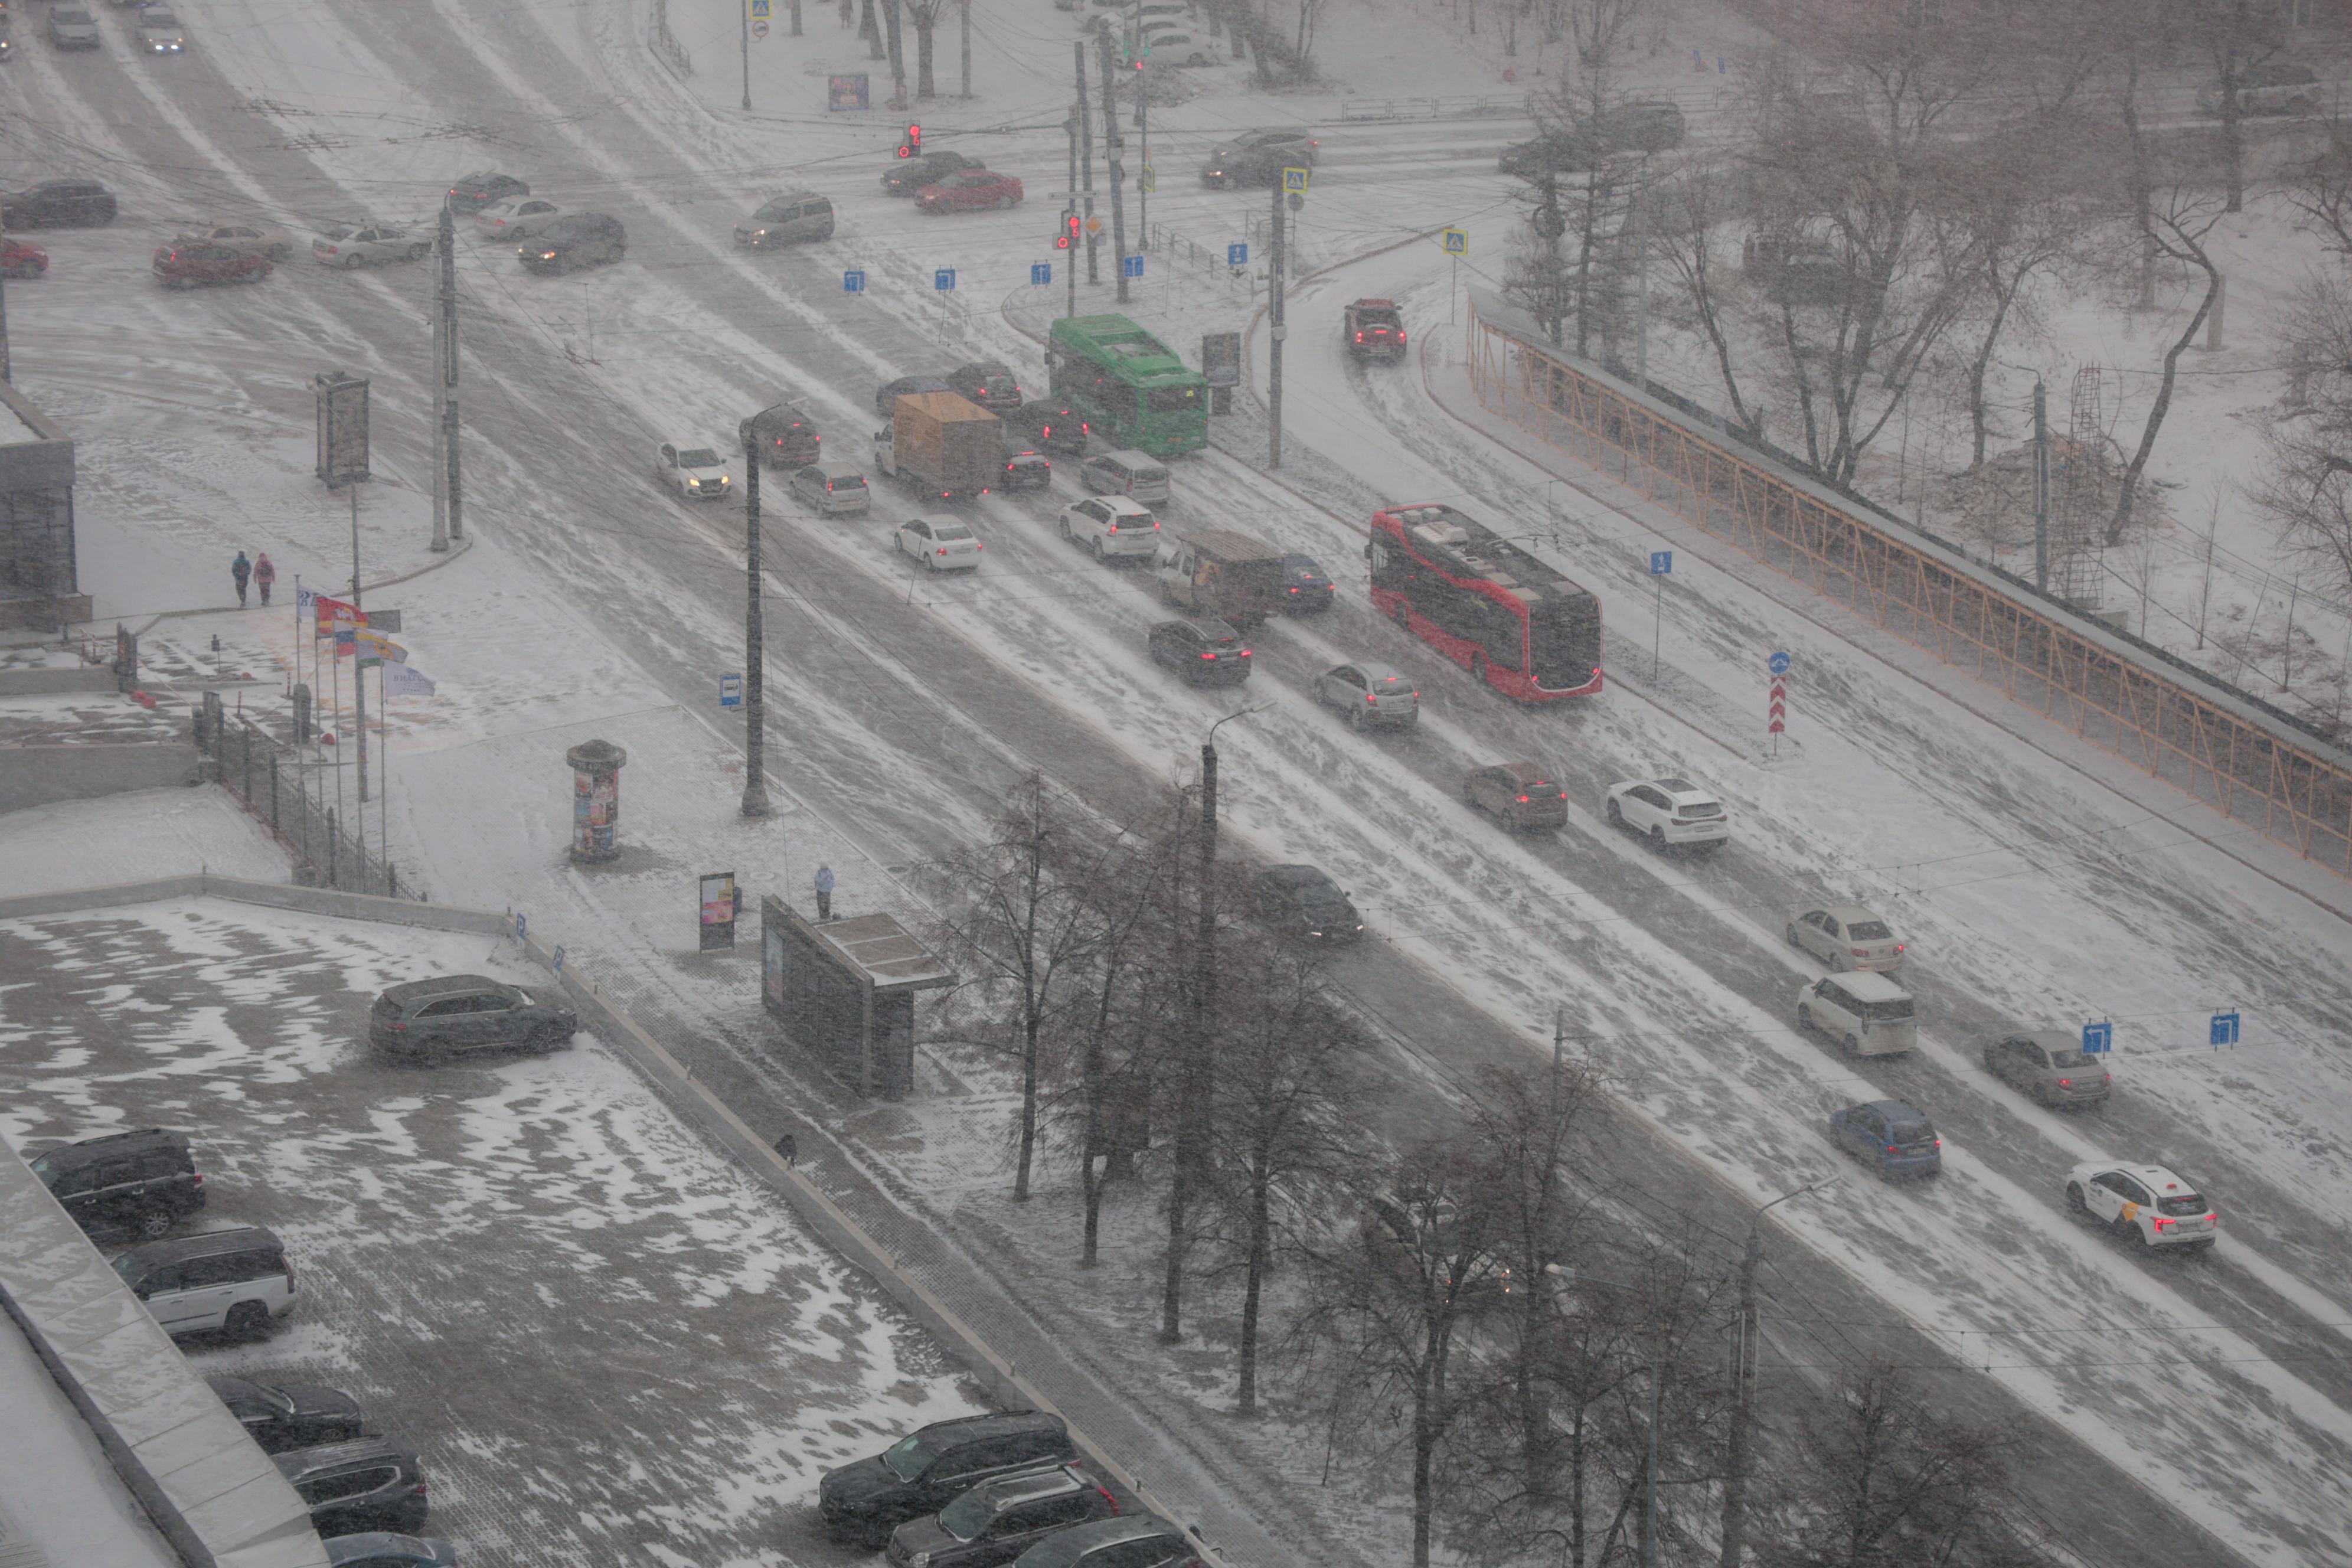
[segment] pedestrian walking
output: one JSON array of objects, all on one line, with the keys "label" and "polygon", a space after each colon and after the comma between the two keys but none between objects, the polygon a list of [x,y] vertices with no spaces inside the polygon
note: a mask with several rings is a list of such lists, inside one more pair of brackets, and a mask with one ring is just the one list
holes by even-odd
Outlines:
[{"label": "pedestrian walking", "polygon": [[252,571],[252,564],[243,552],[239,550],[231,563],[230,569],[237,599],[241,608],[247,604],[247,583]]},{"label": "pedestrian walking", "polygon": [[796,1142],[793,1133],[787,1132],[779,1136],[775,1141],[773,1146],[775,1152],[782,1157],[789,1167],[796,1166]]},{"label": "pedestrian walking", "polygon": [[272,587],[277,574],[275,566],[264,551],[258,554],[253,566],[252,580],[258,592],[261,606],[267,607],[270,605]]},{"label": "pedestrian walking", "polygon": [[818,921],[823,922],[831,921],[831,903],[835,884],[835,876],[828,865],[821,865],[815,873],[814,887]]}]

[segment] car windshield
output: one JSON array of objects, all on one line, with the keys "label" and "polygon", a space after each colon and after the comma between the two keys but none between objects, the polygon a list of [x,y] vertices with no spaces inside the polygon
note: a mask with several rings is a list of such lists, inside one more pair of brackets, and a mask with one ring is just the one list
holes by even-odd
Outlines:
[{"label": "car windshield", "polygon": [[1147,409],[1152,413],[1168,413],[1187,411],[1199,405],[1199,389],[1188,386],[1180,388],[1164,388],[1150,391],[1147,395]]},{"label": "car windshield", "polygon": [[2090,1058],[2077,1048],[2049,1048],[2047,1053],[2052,1067],[2062,1070],[2071,1070],[2084,1068],[2094,1066]]},{"label": "car windshield", "polygon": [[971,540],[973,536],[968,528],[958,524],[944,524],[934,526],[933,535],[936,539],[946,542]]},{"label": "car windshield", "polygon": [[291,1415],[295,1409],[293,1399],[282,1391],[259,1383],[247,1383],[250,1393],[280,1415]]},{"label": "car windshield", "polygon": [[145,25],[156,27],[174,27],[178,26],[175,18],[170,12],[152,9],[143,13],[142,19]]},{"label": "car windshield", "polygon": [[45,1155],[35,1158],[28,1163],[33,1173],[46,1184],[49,1184],[55,1173],[54,1163],[49,1156]]},{"label": "car windshield", "polygon": [[1847,932],[1852,939],[1859,941],[1882,941],[1890,939],[1892,935],[1891,930],[1883,922],[1875,921],[1862,921],[1849,923]]},{"label": "car windshield", "polygon": [[682,449],[677,456],[678,466],[685,468],[712,468],[720,466],[720,460],[713,450],[709,448]]},{"label": "car windshield", "polygon": [[1858,1002],[1857,1010],[1863,1018],[1877,1021],[1908,1021],[1914,1017],[1914,1001],[1908,995],[1895,999]]},{"label": "car windshield", "polygon": [[773,220],[781,218],[790,208],[793,204],[780,199],[764,205],[757,210],[753,216],[757,220]]},{"label": "car windshield", "polygon": [[923,1446],[919,1434],[906,1437],[884,1452],[882,1458],[883,1464],[902,1480],[912,1481],[930,1464],[935,1456]]},{"label": "car windshield", "polygon": [[142,1272],[139,1260],[134,1254],[127,1254],[113,1260],[112,1268],[125,1283],[135,1284]]},{"label": "car windshield", "polygon": [[2208,1205],[2201,1195],[2191,1193],[2164,1196],[2158,1200],[2158,1207],[2160,1213],[2168,1216],[2184,1216],[2200,1215],[2207,1212]]},{"label": "car windshield", "polygon": [[353,228],[344,226],[335,226],[323,230],[321,237],[331,242],[343,240],[350,237],[356,232]]},{"label": "car windshield", "polygon": [[940,1512],[939,1521],[940,1525],[958,1541],[967,1542],[975,1539],[984,1531],[994,1517],[995,1510],[986,1489],[976,1489],[963,1494]]}]

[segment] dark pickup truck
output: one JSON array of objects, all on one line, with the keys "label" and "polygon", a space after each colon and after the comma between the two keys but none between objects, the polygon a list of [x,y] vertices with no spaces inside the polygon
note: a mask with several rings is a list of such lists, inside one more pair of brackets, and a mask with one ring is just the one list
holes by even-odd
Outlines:
[{"label": "dark pickup truck", "polygon": [[1391,363],[1403,359],[1406,350],[1406,333],[1400,310],[1391,300],[1362,299],[1344,306],[1343,335],[1346,347],[1358,360],[1376,360]]}]

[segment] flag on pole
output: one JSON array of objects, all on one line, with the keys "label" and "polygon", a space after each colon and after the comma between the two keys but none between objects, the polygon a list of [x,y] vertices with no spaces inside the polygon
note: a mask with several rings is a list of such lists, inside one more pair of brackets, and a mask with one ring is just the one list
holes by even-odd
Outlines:
[{"label": "flag on pole", "polygon": [[316,590],[300,586],[298,583],[297,604],[298,614],[307,613],[316,615],[318,603],[320,596]]},{"label": "flag on pole", "polygon": [[362,667],[372,667],[378,660],[404,663],[407,658],[407,650],[381,633],[366,629],[355,629],[353,634],[360,649]]},{"label": "flag on pole", "polygon": [[316,609],[319,637],[335,635],[339,627],[346,628],[368,626],[368,617],[354,605],[322,595],[316,596]]},{"label": "flag on pole", "polygon": [[333,640],[333,657],[339,659],[355,656],[358,650],[355,629],[347,626],[334,627],[331,634]]},{"label": "flag on pole", "polygon": [[383,667],[382,673],[383,693],[387,698],[395,695],[433,696],[436,690],[436,682],[404,664],[394,663]]}]

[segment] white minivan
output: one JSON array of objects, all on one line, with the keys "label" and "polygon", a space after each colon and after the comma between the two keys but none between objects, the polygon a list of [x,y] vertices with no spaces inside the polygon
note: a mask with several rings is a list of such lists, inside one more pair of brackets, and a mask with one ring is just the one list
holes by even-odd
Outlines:
[{"label": "white minivan", "polygon": [[1088,457],[1080,468],[1080,479],[1093,493],[1122,495],[1147,507],[1165,504],[1171,497],[1170,470],[1160,461],[1134,449],[1120,449]]},{"label": "white minivan", "polygon": [[1800,987],[1796,1011],[1801,1027],[1820,1029],[1857,1055],[1873,1056],[1908,1052],[1916,1047],[1916,1026],[1914,999],[1901,985],[1879,973],[1859,972],[1834,974]]}]

